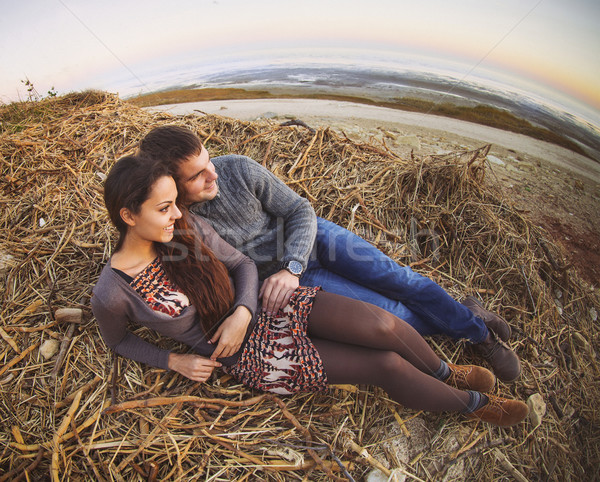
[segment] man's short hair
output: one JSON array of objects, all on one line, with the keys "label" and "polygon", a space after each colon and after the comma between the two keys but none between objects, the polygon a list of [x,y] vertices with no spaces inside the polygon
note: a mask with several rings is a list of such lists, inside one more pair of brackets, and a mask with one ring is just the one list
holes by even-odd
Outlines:
[{"label": "man's short hair", "polygon": [[172,175],[176,174],[180,163],[184,162],[191,157],[200,154],[202,150],[202,144],[199,137],[195,133],[189,129],[181,126],[168,125],[154,128],[141,140],[139,147],[139,151],[143,154],[166,164]]}]

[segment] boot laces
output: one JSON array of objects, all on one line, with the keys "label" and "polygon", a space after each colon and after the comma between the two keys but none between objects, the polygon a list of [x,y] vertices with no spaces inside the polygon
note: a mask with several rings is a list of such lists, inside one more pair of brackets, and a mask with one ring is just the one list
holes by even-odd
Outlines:
[{"label": "boot laces", "polygon": [[496,334],[494,330],[489,329],[490,334],[493,341],[490,349],[483,354],[484,357],[489,359],[499,350],[502,348],[509,350],[511,350],[510,346],[505,342]]},{"label": "boot laces", "polygon": [[504,403],[508,400],[501,397],[496,396],[492,395],[488,395],[489,402],[482,408],[485,409],[489,409],[496,410],[502,413],[509,413],[504,407]]},{"label": "boot laces", "polygon": [[468,376],[470,372],[469,368],[454,365],[454,366],[450,367],[451,374],[449,378],[453,380],[456,383],[461,382],[466,385],[468,385]]}]

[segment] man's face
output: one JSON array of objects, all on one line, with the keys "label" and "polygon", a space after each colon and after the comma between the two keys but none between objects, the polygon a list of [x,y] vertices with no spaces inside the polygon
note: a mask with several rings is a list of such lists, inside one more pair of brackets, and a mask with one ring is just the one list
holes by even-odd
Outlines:
[{"label": "man's face", "polygon": [[214,166],[206,149],[202,145],[202,149],[199,155],[193,155],[179,165],[178,176],[180,182],[180,186],[185,192],[185,198],[187,203],[196,203],[211,200],[218,194],[218,186],[216,181],[218,177]]}]

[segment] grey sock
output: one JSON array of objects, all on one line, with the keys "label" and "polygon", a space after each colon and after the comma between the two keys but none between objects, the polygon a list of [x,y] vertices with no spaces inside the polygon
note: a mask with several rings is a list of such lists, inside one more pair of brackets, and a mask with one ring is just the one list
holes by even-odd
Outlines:
[{"label": "grey sock", "polygon": [[432,376],[439,380],[443,381],[447,379],[450,375],[450,369],[447,363],[442,360],[440,360],[440,366],[433,374],[432,372]]},{"label": "grey sock", "polygon": [[484,406],[489,402],[489,398],[485,394],[475,391],[468,390],[470,397],[469,402],[467,406],[463,411],[463,413],[470,413],[474,412],[478,410]]}]

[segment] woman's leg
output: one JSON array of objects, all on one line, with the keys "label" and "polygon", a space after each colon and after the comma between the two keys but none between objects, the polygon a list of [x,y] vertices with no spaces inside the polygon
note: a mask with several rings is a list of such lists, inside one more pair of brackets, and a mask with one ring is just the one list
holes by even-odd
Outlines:
[{"label": "woman's leg", "polygon": [[308,332],[311,337],[385,351],[395,352],[419,370],[427,374],[435,373],[440,366],[440,359],[416,330],[402,320],[377,306],[323,291],[318,291],[308,321]]},{"label": "woman's leg", "polygon": [[312,338],[312,342],[318,351],[330,384],[366,384],[378,386],[385,390],[392,399],[406,407],[413,409],[420,409],[430,411],[452,411],[457,412],[466,410],[472,396],[467,392],[456,389],[424,373],[398,354],[392,351],[369,348],[317,338]]}]

